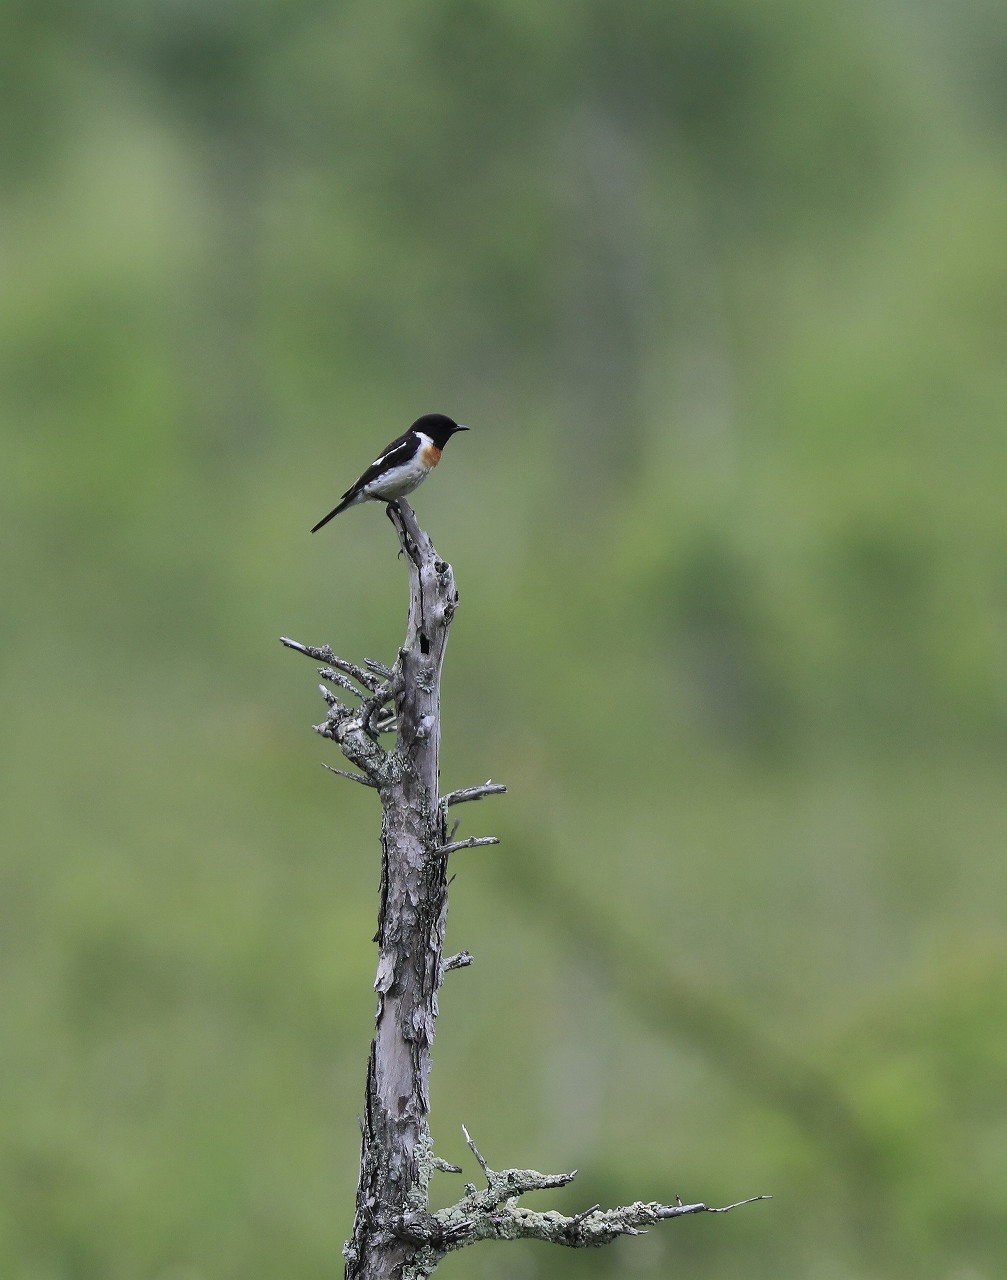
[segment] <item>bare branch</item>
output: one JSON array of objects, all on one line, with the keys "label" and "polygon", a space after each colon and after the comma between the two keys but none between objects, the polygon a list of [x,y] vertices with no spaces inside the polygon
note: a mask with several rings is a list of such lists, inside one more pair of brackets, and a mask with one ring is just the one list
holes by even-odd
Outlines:
[{"label": "bare branch", "polygon": [[434,851],[435,855],[445,856],[463,849],[495,845],[500,843],[499,838],[495,837],[474,837],[464,840],[447,843],[438,847]]},{"label": "bare branch", "polygon": [[480,1166],[489,1183],[491,1179],[491,1174],[487,1163],[479,1151],[469,1133],[466,1126],[462,1124],[462,1131],[466,1142]]},{"label": "bare branch", "polygon": [[401,692],[402,685],[397,673],[393,672],[390,680],[379,685],[370,697],[364,701],[362,710],[363,724],[366,732],[375,738],[381,733],[397,730],[397,715],[395,710],[384,705]]},{"label": "bare branch", "polygon": [[[280,643],[313,659],[327,664],[350,676],[366,689],[373,691],[379,682],[373,675],[354,664],[338,657],[327,644],[319,647],[309,646],[285,637],[280,637]],[[382,668],[379,674],[386,677],[392,675],[388,669]]]},{"label": "bare branch", "polygon": [[578,1226],[589,1217],[593,1215],[596,1211],[600,1210],[600,1203],[595,1203],[587,1209],[582,1211],[571,1218],[571,1227]]},{"label": "bare branch", "polygon": [[366,695],[358,689],[351,680],[331,667],[320,667],[318,673],[323,679],[343,689],[359,699],[363,699]]},{"label": "bare branch", "polygon": [[327,718],[324,724],[313,726],[317,733],[337,743],[348,760],[355,765],[379,788],[387,779],[389,766],[389,753],[378,745],[373,734],[369,733],[366,727],[366,705],[354,712],[338,701],[328,690],[324,690],[329,709]]},{"label": "bare branch", "polygon": [[375,788],[377,784],[368,777],[335,768],[323,762],[322,767],[328,771],[371,788]]},{"label": "bare branch", "polygon": [[466,802],[478,800],[491,795],[505,794],[508,790],[505,784],[493,784],[489,779],[485,784],[456,790],[448,793],[443,797],[441,803],[447,807]]},{"label": "bare branch", "polygon": [[744,1199],[725,1206],[718,1207],[708,1206],[702,1203],[687,1205],[680,1202],[674,1206],[665,1207],[658,1215],[662,1220],[680,1216],[705,1212],[714,1213],[726,1213],[743,1206],[760,1201],[773,1199],[772,1195],[763,1194]]},{"label": "bare branch", "polygon": [[646,1228],[669,1219],[706,1212],[723,1213],[771,1196],[757,1196],[719,1208],[700,1203],[667,1205],[655,1202],[639,1202],[604,1211],[597,1203],[571,1217],[553,1211],[536,1212],[517,1205],[518,1198],[527,1192],[569,1185],[577,1173],[550,1175],[523,1169],[492,1170],[463,1125],[463,1133],[486,1178],[487,1188],[481,1192],[468,1183],[461,1201],[431,1215],[428,1211],[406,1215],[391,1228],[421,1247],[403,1273],[403,1280],[425,1280],[447,1253],[479,1241],[489,1239],[509,1240],[530,1238],[574,1248],[603,1246],[622,1236],[645,1234]]},{"label": "bare branch", "polygon": [[284,646],[308,656],[316,656],[309,653],[308,647],[298,642],[286,637],[280,636],[280,641]]},{"label": "bare branch", "polygon": [[445,959],[443,965],[444,971],[446,972],[470,966],[474,963],[474,957],[467,951],[462,951]]}]

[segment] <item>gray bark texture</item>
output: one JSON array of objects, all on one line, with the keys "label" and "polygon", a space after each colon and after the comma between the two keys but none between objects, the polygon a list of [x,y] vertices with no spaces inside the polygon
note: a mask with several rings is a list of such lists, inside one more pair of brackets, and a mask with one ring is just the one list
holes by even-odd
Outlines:
[{"label": "gray bark texture", "polygon": [[[381,834],[382,860],[378,921],[377,1014],[368,1063],[362,1127],[361,1163],[353,1234],[344,1249],[347,1280],[384,1280],[401,1272],[418,1247],[396,1228],[402,1217],[426,1209],[428,1183],[434,1167],[428,1123],[428,1084],[439,988],[445,969],[443,950],[447,909],[447,860],[454,847],[447,840],[447,805],[439,797],[440,676],[451,623],[458,600],[451,566],[440,558],[406,502],[388,506],[409,572],[410,596],[406,635],[393,668],[369,662],[364,669],[336,657],[329,649],[314,649],[288,640],[283,643],[327,664],[320,672],[330,685],[357,698],[357,706],[322,686],[329,714],[317,731],[334,741],[360,773],[344,774],[377,790],[382,810]],[[472,788],[447,800],[461,801],[504,788]],[[380,734],[395,731],[394,749],[381,746]],[[452,969],[468,962],[454,957]]]},{"label": "gray bark texture", "polygon": [[421,1153],[430,1151],[428,1086],[447,913],[447,856],[437,852],[446,842],[446,813],[439,803],[440,677],[450,626],[458,600],[451,567],[440,559],[407,505],[402,503],[393,517],[409,568],[410,602],[406,637],[392,678],[397,729],[395,750],[388,754],[377,786],[382,807],[382,867],[378,924],[377,1015],[368,1066],[359,1182],[353,1235],[345,1250],[347,1280],[377,1280],[394,1275],[408,1260],[415,1247],[393,1234],[389,1223],[419,1201],[425,1205],[428,1174],[421,1166]]},{"label": "gray bark texture", "polygon": [[[702,1212],[725,1212],[702,1204],[637,1204],[603,1212],[597,1205],[571,1218],[555,1213],[534,1213],[516,1204],[524,1192],[566,1186],[575,1174],[541,1174],[533,1170],[492,1171],[466,1132],[465,1136],[488,1184],[482,1193],[469,1183],[458,1203],[432,1214],[427,1191],[434,1170],[462,1172],[435,1157],[428,1122],[428,1085],[439,988],[445,972],[470,965],[468,951],[444,959],[448,858],[458,850],[498,843],[493,836],[452,841],[447,830],[448,807],[507,790],[490,782],[439,795],[440,678],[450,627],[459,600],[451,566],[439,557],[408,504],[402,500],[387,507],[409,571],[410,600],[405,641],[392,668],[367,660],[363,667],[336,656],[328,646],[312,647],[284,638],[283,644],[319,662],[328,717],[315,731],[332,740],[358,772],[331,770],[377,791],[380,801],[382,858],[378,923],[377,1012],[367,1071],[358,1189],[352,1235],[344,1247],[346,1280],[420,1280],[431,1275],[446,1253],[483,1239],[533,1238],[574,1247],[604,1244],[664,1219]],[[383,747],[381,735],[395,733],[394,748]]]}]

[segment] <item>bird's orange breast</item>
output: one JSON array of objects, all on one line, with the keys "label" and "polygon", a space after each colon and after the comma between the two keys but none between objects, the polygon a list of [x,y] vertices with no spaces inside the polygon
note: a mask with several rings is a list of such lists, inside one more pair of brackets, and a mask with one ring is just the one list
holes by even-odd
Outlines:
[{"label": "bird's orange breast", "polygon": [[432,443],[423,446],[420,455],[422,461],[425,466],[431,469],[437,465],[441,458],[442,450]]}]

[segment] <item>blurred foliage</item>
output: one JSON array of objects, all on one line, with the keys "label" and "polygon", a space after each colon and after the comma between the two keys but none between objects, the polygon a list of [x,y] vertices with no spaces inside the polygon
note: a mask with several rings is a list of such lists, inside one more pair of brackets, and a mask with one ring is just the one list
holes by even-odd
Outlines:
[{"label": "blurred foliage", "polygon": [[500,833],[502,848],[458,858],[449,941],[476,952],[476,967],[448,978],[435,1060],[433,1127],[444,1158],[463,1159],[462,1121],[493,1163],[583,1171],[557,1207],[675,1196],[721,1202],[768,1190],[777,1198],[724,1219],[691,1219],[594,1255],[490,1245],[448,1259],[444,1277],[669,1275],[980,1280],[1000,1274],[1005,1253],[1007,960],[1001,867],[1007,834],[1007,529],[1004,522],[1007,283],[1007,11],[993,3],[807,7],[792,0],[556,5],[478,0],[12,3],[2,14],[0,420],[4,445],[3,802],[0,1273],[12,1280],[214,1280],[333,1276],[350,1222],[372,977],[378,827],[374,797],[324,774],[311,669],[276,644],[280,633],[389,661],[405,617],[405,579],[380,508],[354,512],[313,540],[306,531],[380,446],[420,412],[442,409],[473,425],[416,502],[463,592],[445,682],[445,785],[504,779],[512,795],[462,812],[464,834]]}]

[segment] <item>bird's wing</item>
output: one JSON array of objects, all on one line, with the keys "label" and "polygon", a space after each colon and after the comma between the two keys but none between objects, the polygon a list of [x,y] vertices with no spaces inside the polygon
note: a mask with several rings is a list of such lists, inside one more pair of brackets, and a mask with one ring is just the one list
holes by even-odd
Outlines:
[{"label": "bird's wing", "polygon": [[415,437],[408,431],[391,442],[348,490],[342,496],[344,500],[359,492],[385,472],[410,461],[415,453],[416,445]]}]

